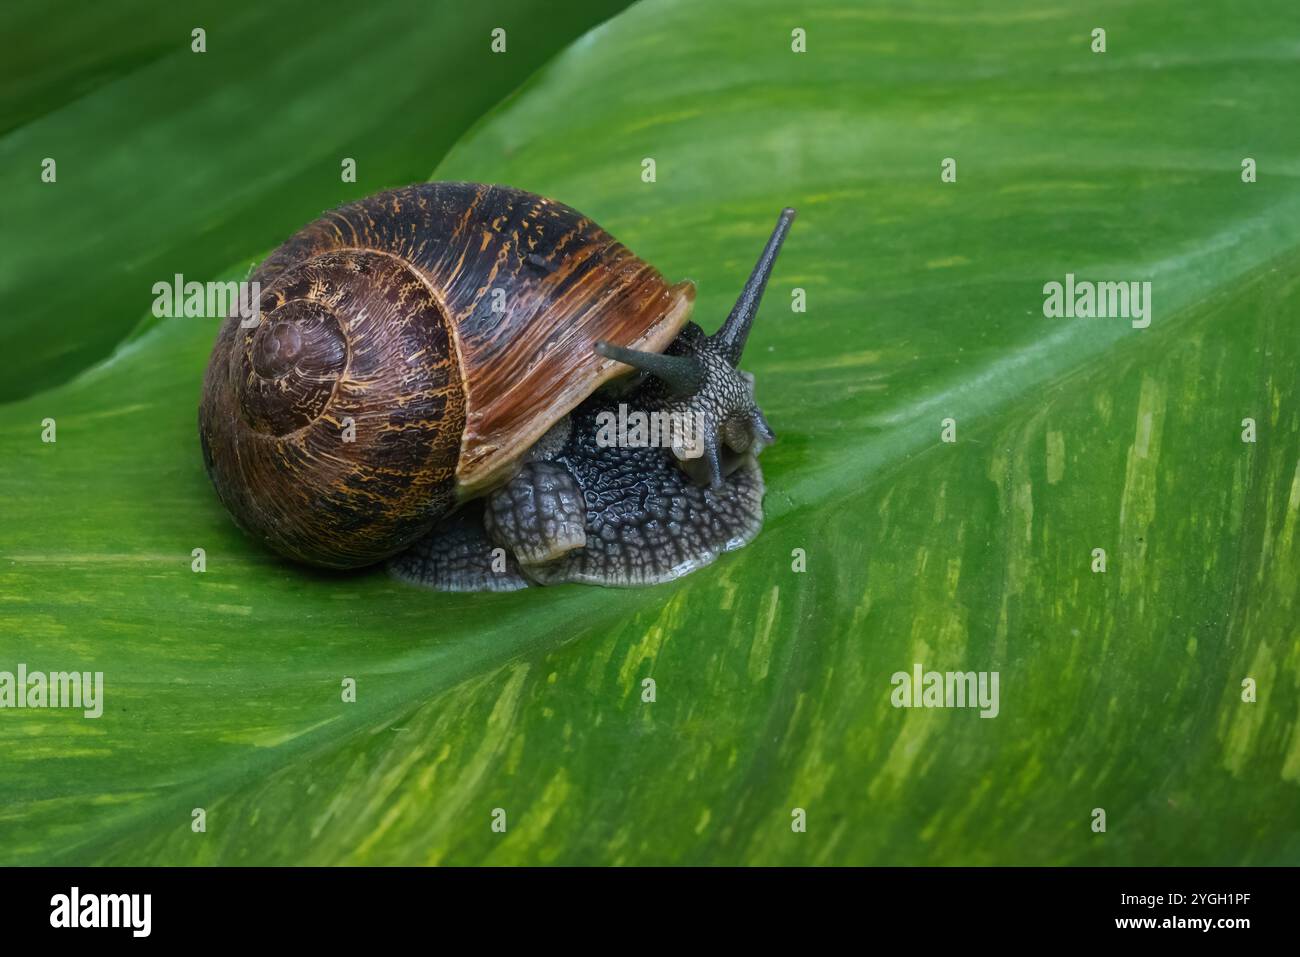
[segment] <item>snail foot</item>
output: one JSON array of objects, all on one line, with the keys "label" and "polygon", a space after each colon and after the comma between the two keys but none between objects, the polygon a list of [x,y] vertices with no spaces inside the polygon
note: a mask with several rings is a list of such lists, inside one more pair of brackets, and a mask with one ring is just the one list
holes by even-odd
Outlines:
[{"label": "snail foot", "polygon": [[487,497],[484,513],[484,524],[489,538],[507,549],[524,567],[552,561],[586,544],[585,515],[582,491],[569,471],[560,465],[544,461],[525,462],[511,480]]},{"label": "snail foot", "polygon": [[513,591],[528,587],[529,581],[523,576],[518,563],[507,550],[493,544],[487,536],[484,525],[484,507],[482,501],[474,501],[440,521],[431,532],[388,562],[388,570],[393,577],[406,582],[448,592]]}]

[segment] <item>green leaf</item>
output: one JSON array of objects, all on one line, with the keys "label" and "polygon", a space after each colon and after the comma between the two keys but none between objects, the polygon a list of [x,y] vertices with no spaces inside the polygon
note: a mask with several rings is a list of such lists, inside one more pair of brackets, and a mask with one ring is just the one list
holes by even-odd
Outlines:
[{"label": "green leaf", "polygon": [[[1300,275],[1300,129],[1283,122],[1300,75],[1288,5],[1264,2],[1243,18],[1228,3],[1107,5],[1085,16],[1023,0],[983,14],[955,1],[875,6],[649,0],[585,36],[458,142],[435,175],[527,187],[582,208],[668,275],[698,281],[697,319],[710,331],[722,319],[782,205],[800,210],[745,356],[779,443],[765,452],[767,527],[752,545],[677,583],[627,592],[568,585],[505,595],[441,595],[399,586],[379,572],[331,576],[284,565],[234,532],[203,477],[193,418],[214,324],[182,320],[159,323],[70,384],[2,408],[0,498],[6,505],[0,568],[0,668],[103,670],[106,713],[95,721],[64,711],[0,712],[0,859],[15,862],[133,863],[1294,864],[1300,857],[1299,414],[1295,401]],[[1085,279],[1152,282],[1152,322],[1044,317],[1044,283]],[[999,712],[892,707],[893,675],[924,669],[999,673]],[[45,416],[58,420],[57,444],[39,442]],[[1090,31],[1105,26],[1108,52],[1091,53]],[[357,703],[339,701],[344,676],[357,679]],[[1259,182],[1241,181],[1242,158],[1258,161]],[[207,550],[207,573],[190,572],[194,547]],[[793,28],[807,30],[807,53],[791,52]],[[943,158],[957,160],[957,182],[940,181]],[[807,312],[792,312],[792,289],[806,290]],[[190,831],[197,807],[207,810],[207,833]],[[807,811],[806,833],[791,831],[794,808]],[[1092,572],[1093,549],[1106,549],[1107,571]],[[493,809],[506,810],[508,831],[491,830]],[[1256,420],[1257,442],[1242,442],[1244,418]],[[655,679],[656,701],[642,703],[642,679]]]}]

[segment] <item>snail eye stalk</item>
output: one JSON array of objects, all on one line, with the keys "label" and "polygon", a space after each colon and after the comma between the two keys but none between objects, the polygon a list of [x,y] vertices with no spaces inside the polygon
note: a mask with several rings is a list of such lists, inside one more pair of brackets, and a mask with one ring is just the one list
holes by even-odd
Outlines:
[{"label": "snail eye stalk", "polygon": [[755,316],[779,252],[796,215],[796,210],[788,207],[782,210],[776,225],[763,250],[733,309],[721,328],[711,339],[716,343],[733,367],[738,365]]},{"label": "snail eye stalk", "polygon": [[691,395],[699,391],[705,381],[705,372],[699,361],[691,357],[651,353],[624,348],[604,341],[595,343],[595,351],[606,358],[613,359],[653,375],[664,383],[671,392],[679,396]]}]

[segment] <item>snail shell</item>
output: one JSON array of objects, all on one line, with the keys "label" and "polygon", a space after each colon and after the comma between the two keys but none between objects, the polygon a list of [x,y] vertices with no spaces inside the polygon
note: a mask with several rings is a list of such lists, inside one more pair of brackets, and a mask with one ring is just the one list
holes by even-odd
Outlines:
[{"label": "snail shell", "polygon": [[523,454],[557,421],[625,367],[593,352],[598,339],[626,343],[644,351],[662,352],[689,318],[695,290],[689,282],[673,285],[583,214],[540,196],[505,187],[434,182],[386,192],[332,211],[304,228],[268,257],[250,278],[261,283],[261,322],[248,329],[233,315],[221,325],[206,374],[198,421],[206,467],[222,501],[243,528],[285,556],[313,564],[343,569],[377,562],[405,548],[461,502],[494,489],[514,473]]}]

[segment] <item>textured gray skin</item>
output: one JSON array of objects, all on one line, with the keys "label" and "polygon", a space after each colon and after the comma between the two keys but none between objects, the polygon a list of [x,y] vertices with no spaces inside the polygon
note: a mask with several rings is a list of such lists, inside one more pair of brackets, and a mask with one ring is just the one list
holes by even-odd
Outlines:
[{"label": "textured gray skin", "polygon": [[522,575],[518,562],[503,548],[492,544],[487,537],[483,517],[484,502],[477,499],[443,519],[430,534],[388,562],[389,571],[398,579],[442,591],[476,592],[481,591],[512,591],[527,587],[530,583]]},{"label": "textured gray skin", "polygon": [[[619,586],[652,584],[678,578],[751,541],[762,526],[763,479],[755,457],[773,438],[754,401],[751,376],[733,368],[721,345],[690,323],[665,353],[695,357],[706,373],[691,395],[678,395],[658,380],[642,375],[629,386],[607,388],[594,394],[534,447],[514,478],[480,502],[471,502],[390,563],[390,571],[400,579],[447,591],[513,590],[530,584],[589,583]],[[633,410],[690,413],[702,419],[705,455],[683,460],[668,448],[601,447],[596,441],[598,413],[617,410],[621,402]]]},{"label": "textured gray skin", "polygon": [[563,462],[529,461],[524,464],[508,484],[488,497],[484,514],[485,530],[489,539],[505,545],[522,565],[531,567],[556,560],[572,550],[586,546],[584,491]]}]

